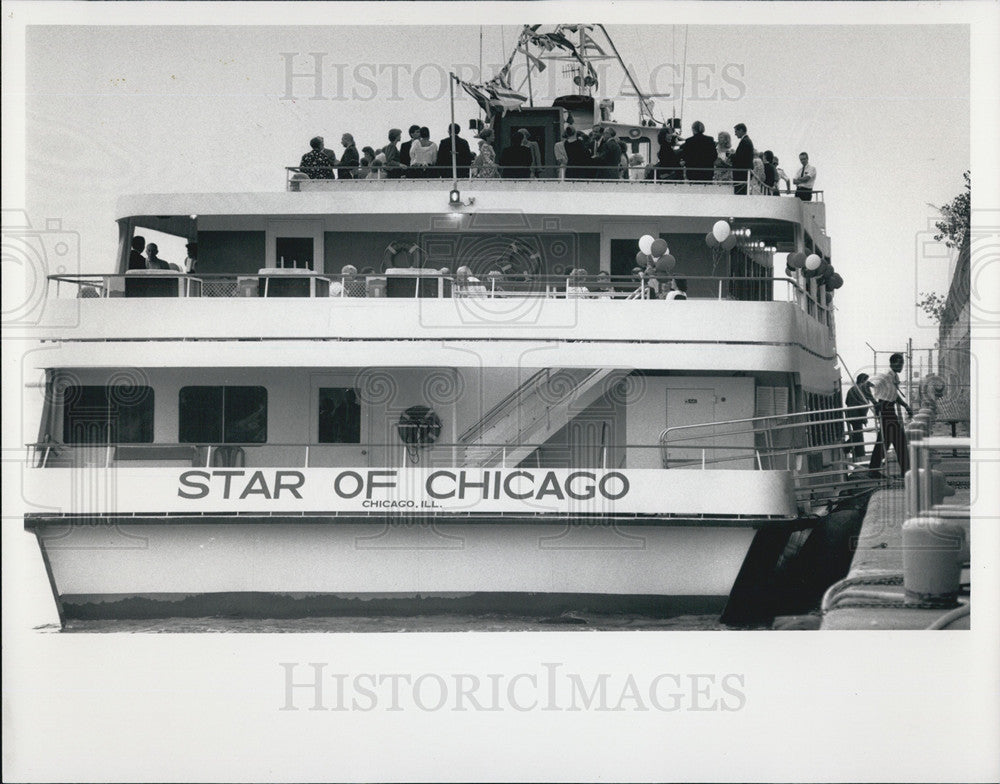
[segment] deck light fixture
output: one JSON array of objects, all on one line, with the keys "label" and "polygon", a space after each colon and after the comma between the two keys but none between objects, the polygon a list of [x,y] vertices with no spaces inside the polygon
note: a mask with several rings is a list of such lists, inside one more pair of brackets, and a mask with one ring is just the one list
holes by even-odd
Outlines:
[{"label": "deck light fixture", "polygon": [[449,191],[449,205],[453,210],[465,206],[471,206],[475,204],[475,197],[470,197],[463,201],[461,194],[457,187],[455,187]]}]

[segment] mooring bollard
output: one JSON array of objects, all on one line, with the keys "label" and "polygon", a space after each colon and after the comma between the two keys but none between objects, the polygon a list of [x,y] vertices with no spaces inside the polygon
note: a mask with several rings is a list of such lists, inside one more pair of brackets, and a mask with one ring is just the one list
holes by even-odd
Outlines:
[{"label": "mooring bollard", "polygon": [[[930,511],[931,507],[942,503],[946,497],[955,495],[955,490],[948,484],[945,474],[941,471],[930,469],[915,469],[911,468],[904,477],[904,492],[906,503],[907,515],[912,517],[922,512]],[[924,487],[928,482],[930,487]]]},{"label": "mooring bollard", "polygon": [[931,516],[912,517],[904,523],[902,531],[904,584],[904,595],[906,604],[928,604],[940,607],[951,607],[956,605],[960,587],[961,565],[960,559],[964,546],[965,532],[963,527],[953,521]]}]

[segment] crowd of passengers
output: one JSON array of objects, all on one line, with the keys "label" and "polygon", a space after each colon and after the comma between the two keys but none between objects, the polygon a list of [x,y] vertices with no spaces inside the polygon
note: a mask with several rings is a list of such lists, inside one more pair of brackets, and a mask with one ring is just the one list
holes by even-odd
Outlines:
[{"label": "crowd of passengers", "polygon": [[[657,270],[652,263],[645,268],[634,267],[629,280],[613,282],[609,273],[603,270],[592,275],[582,268],[570,270],[558,286],[546,284],[526,273],[507,275],[498,270],[489,270],[483,278],[477,277],[468,265],[459,266],[453,276],[449,267],[442,267],[438,272],[441,277],[452,280],[452,295],[458,297],[487,297],[522,294],[534,291],[541,291],[570,298],[587,298],[610,299],[616,296],[650,299],[687,299],[687,281],[682,278],[675,278]],[[368,267],[359,272],[354,265],[344,265],[340,277],[331,281],[330,297],[370,297],[368,278],[375,276],[374,268]]]},{"label": "crowd of passengers", "polygon": [[[630,154],[628,140],[619,140],[614,127],[597,125],[588,132],[567,125],[551,153],[562,179],[608,179],[731,183],[735,194],[753,192],[776,195],[795,187],[795,195],[804,201],[811,200],[817,174],[806,152],[799,153],[800,167],[790,179],[771,150],[756,150],[744,123],[734,125],[735,148],[730,133],[721,130],[715,138],[705,134],[704,124],[699,121],[692,124],[692,135],[683,140],[667,126],[659,130],[657,160],[646,162],[641,154]],[[478,152],[474,155],[468,141],[460,136],[460,126],[452,123],[446,137],[435,143],[427,126],[410,125],[409,139],[401,144],[402,130],[394,128],[388,132],[388,143],[378,150],[367,145],[359,152],[351,133],[341,135],[342,156],[327,148],[321,135],[310,140],[311,150],[302,156],[297,175],[315,179],[381,179],[450,177],[452,173],[452,150],[453,140],[458,177],[527,179],[543,177],[542,151],[527,129],[516,129],[509,145],[496,157],[494,131],[486,127],[477,134]]]}]

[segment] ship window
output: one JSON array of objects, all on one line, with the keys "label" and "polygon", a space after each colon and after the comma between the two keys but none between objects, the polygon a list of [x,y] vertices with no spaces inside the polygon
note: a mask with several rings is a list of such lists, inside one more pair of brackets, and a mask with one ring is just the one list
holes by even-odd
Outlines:
[{"label": "ship window", "polygon": [[275,255],[279,267],[286,267],[313,270],[314,266],[314,241],[312,237],[276,237],[275,242]]},{"label": "ship window", "polygon": [[145,386],[81,386],[67,386],[64,393],[63,441],[70,444],[121,443],[151,443],[153,439],[153,422],[154,396],[152,388]]},{"label": "ship window", "polygon": [[319,388],[318,443],[360,443],[361,425],[361,408],[356,391],[352,388]]},{"label": "ship window", "polygon": [[181,389],[179,396],[179,442],[184,443],[265,443],[267,439],[267,392],[264,387],[256,386],[189,386]]}]

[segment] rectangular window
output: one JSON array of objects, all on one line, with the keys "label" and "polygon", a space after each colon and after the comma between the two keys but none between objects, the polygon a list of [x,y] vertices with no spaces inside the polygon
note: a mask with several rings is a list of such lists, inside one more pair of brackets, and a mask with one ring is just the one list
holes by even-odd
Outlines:
[{"label": "rectangular window", "polygon": [[153,426],[154,394],[152,388],[145,386],[67,386],[64,393],[63,442],[70,444],[146,443],[153,442]]},{"label": "rectangular window", "polygon": [[227,387],[189,386],[181,389],[179,396],[179,442],[215,444],[226,443],[265,443],[267,439],[267,390],[262,386],[231,386]]},{"label": "rectangular window", "polygon": [[356,444],[360,443],[361,427],[361,408],[355,388],[319,388],[318,443],[345,443]]}]

